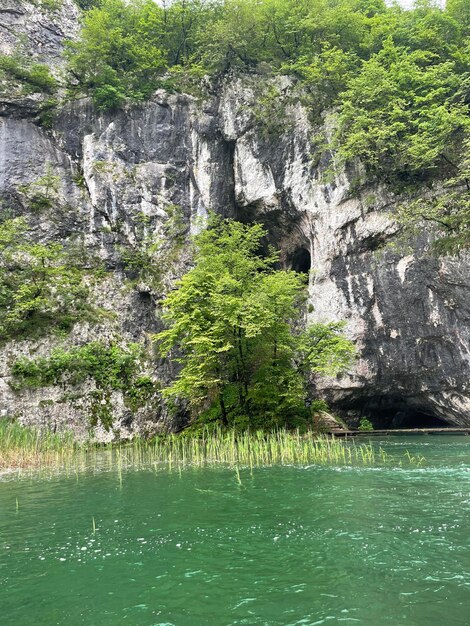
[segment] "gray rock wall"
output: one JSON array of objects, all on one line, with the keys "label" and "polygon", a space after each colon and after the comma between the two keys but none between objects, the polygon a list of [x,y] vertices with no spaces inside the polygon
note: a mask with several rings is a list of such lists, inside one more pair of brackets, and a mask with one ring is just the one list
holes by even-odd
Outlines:
[{"label": "gray rock wall", "polygon": [[43,3],[39,0],[32,2],[25,0],[0,0],[0,54],[20,54],[30,58],[35,62],[48,64],[54,74],[58,75],[64,66],[64,61],[61,55],[64,49],[64,41],[76,38],[80,27],[80,11],[73,0],[58,0],[54,2]]}]

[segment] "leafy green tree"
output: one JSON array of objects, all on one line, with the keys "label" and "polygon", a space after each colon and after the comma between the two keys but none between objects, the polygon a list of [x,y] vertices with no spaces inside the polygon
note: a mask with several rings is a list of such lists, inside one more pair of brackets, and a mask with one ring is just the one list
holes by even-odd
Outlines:
[{"label": "leafy green tree", "polygon": [[[209,229],[196,236],[195,266],[179,281],[178,288],[171,292],[164,301],[164,317],[169,327],[155,337],[162,356],[172,355],[182,366],[178,378],[164,393],[168,397],[178,397],[188,399],[194,418],[211,406],[215,416],[226,425],[235,420],[245,419],[248,426],[257,420],[266,425],[293,423],[305,414],[306,380],[304,374],[309,363],[315,371],[336,372],[350,364],[354,349],[343,337],[338,344],[337,327],[319,326],[303,335],[297,327],[304,295],[304,277],[294,272],[273,269],[279,256],[271,249],[265,257],[259,253],[265,232],[259,224],[247,226],[237,222],[216,220]],[[314,337],[320,328],[324,336],[323,341],[315,345]]]},{"label": "leafy green tree", "polygon": [[470,29],[470,5],[467,0],[447,0],[446,5],[446,9],[450,16],[460,23],[464,28],[466,33],[468,33]]},{"label": "leafy green tree", "polygon": [[207,15],[208,19],[197,28],[195,34],[196,47],[194,51],[194,59],[200,61],[209,72],[225,72],[232,68],[248,69],[256,67],[257,63],[265,59],[267,26],[263,18],[263,3],[254,3],[249,0],[226,0],[220,5],[215,7],[213,11]]},{"label": "leafy green tree", "polygon": [[217,11],[216,6],[201,0],[162,0],[164,32],[162,44],[167,54],[168,66],[189,65],[194,65],[193,56],[200,45],[197,34],[205,31]]},{"label": "leafy green tree", "polygon": [[345,324],[344,322],[331,322],[326,324],[316,323],[308,326],[305,332],[300,335],[300,339],[298,344],[299,366],[307,368],[307,372],[312,371],[324,376],[332,376],[346,368],[351,362],[355,353],[354,345],[342,334]]},{"label": "leafy green tree", "polygon": [[309,88],[314,97],[311,98],[310,107],[313,113],[319,114],[336,103],[339,95],[347,89],[350,79],[359,72],[360,59],[354,54],[335,47],[326,46],[320,53],[314,57],[304,56],[295,61],[284,65],[283,68],[289,73],[294,73],[301,78],[304,85]]},{"label": "leafy green tree", "polygon": [[469,127],[468,107],[463,96],[459,97],[461,80],[452,61],[433,64],[434,57],[431,53],[397,48],[390,42],[383,50],[364,64],[361,73],[351,81],[347,90],[342,94],[341,111],[339,118],[338,151],[345,160],[357,158],[373,173],[381,175],[384,179],[411,177],[436,171],[459,154],[462,140]]},{"label": "leafy green tree", "polygon": [[84,18],[80,42],[70,42],[68,54],[70,72],[82,88],[91,89],[98,107],[104,109],[117,107],[128,97],[138,100],[149,96],[155,89],[162,74],[166,68],[165,54],[160,46],[163,33],[163,10],[151,0],[127,3],[122,0],[104,0],[99,5],[87,11]]},{"label": "leafy green tree", "polygon": [[70,263],[68,256],[59,243],[42,244],[27,241],[27,223],[22,217],[5,221],[0,227],[0,341],[49,332],[53,330],[69,330],[72,324],[83,316],[87,309],[87,301],[88,289],[85,283],[83,271]]}]

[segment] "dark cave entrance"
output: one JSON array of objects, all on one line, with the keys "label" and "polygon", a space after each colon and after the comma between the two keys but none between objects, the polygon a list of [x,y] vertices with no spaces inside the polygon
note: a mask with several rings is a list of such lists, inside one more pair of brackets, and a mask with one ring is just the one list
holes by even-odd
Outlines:
[{"label": "dark cave entrance", "polygon": [[375,429],[397,430],[404,429],[447,428],[454,426],[451,422],[435,415],[422,398],[404,397],[393,395],[379,395],[381,396],[360,397],[344,402],[345,415],[346,419],[353,428],[359,426],[360,418],[365,417],[371,421]]},{"label": "dark cave entrance", "polygon": [[401,429],[437,428],[442,428],[451,427],[451,424],[442,419],[435,416],[422,413],[419,411],[409,411],[396,414],[394,418],[392,428]]},{"label": "dark cave entrance", "polygon": [[293,270],[299,273],[303,273],[308,274],[311,269],[311,256],[309,251],[305,248],[298,248],[292,256],[291,263],[292,270]]}]

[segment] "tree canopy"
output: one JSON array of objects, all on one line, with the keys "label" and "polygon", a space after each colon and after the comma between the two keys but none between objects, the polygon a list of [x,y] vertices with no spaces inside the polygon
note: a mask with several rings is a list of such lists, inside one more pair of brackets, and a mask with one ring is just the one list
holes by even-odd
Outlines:
[{"label": "tree canopy", "polygon": [[340,334],[341,324],[316,324],[303,333],[298,327],[304,298],[304,277],[294,272],[273,269],[279,256],[272,250],[265,256],[260,255],[261,241],[266,233],[259,224],[248,226],[238,222],[217,220],[196,238],[195,265],[179,282],[163,303],[168,328],[156,336],[161,356],[173,356],[182,366],[176,381],[164,392],[166,396],[186,399],[195,418],[208,411],[214,419],[243,426],[295,425],[307,416],[305,407],[308,375],[312,371],[331,375],[345,368],[351,362],[354,352],[352,344]]},{"label": "tree canopy", "polygon": [[[317,122],[329,110],[336,115],[334,145],[340,163],[360,159],[369,177],[391,184],[396,191],[412,190],[418,184],[459,179],[464,164],[466,139],[469,129],[470,81],[470,20],[467,0],[448,0],[445,10],[431,0],[417,0],[411,11],[377,0],[167,0],[158,4],[151,0],[100,0],[86,4],[80,40],[71,44],[68,52],[72,89],[91,93],[98,107],[104,109],[118,107],[127,99],[139,101],[147,97],[159,86],[174,89],[189,89],[205,75],[219,75],[231,70],[267,75],[288,74],[298,80],[304,94],[303,100]],[[460,188],[468,203],[466,186]]]}]

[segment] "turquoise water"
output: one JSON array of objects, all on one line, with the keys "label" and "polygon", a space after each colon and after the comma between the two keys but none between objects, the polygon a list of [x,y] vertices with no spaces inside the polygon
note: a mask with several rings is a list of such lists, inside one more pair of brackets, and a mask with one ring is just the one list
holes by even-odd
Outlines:
[{"label": "turquoise water", "polygon": [[403,455],[404,449],[426,456],[425,467],[351,468],[277,467],[240,471],[241,486],[233,470],[200,468],[175,472],[128,471],[120,479],[112,472],[55,478],[3,479],[0,483],[0,622],[2,626],[78,625],[187,626],[330,624],[467,626],[470,622],[470,438],[448,436],[421,436],[413,438],[396,437],[379,442],[392,454]]}]

